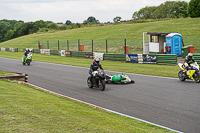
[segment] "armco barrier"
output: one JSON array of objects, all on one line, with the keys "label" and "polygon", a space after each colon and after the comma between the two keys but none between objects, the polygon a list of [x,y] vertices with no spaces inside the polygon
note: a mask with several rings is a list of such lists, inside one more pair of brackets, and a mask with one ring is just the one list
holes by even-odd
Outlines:
[{"label": "armco barrier", "polygon": [[5,51],[5,48],[1,48],[1,51]]},{"label": "armco barrier", "polygon": [[73,57],[77,57],[86,58],[86,52],[80,51],[71,51],[71,56]]},{"label": "armco barrier", "polygon": [[9,51],[12,52],[18,52],[18,48],[9,48]]},{"label": "armco barrier", "polygon": [[21,81],[28,82],[28,74],[18,73],[13,74],[15,75],[7,76],[0,76],[0,79],[5,79],[13,81]]},{"label": "armco barrier", "polygon": [[33,49],[33,52],[36,53],[40,53],[40,49]]},{"label": "armco barrier", "polygon": [[14,52],[18,52],[18,48],[0,48],[0,51],[5,51]]},{"label": "armco barrier", "polygon": [[177,61],[177,55],[175,54],[156,54],[157,58],[157,64],[164,64],[167,65],[165,64],[170,65],[176,65]]},{"label": "armco barrier", "polygon": [[59,55],[59,50],[50,50],[50,55]]},{"label": "armco barrier", "polygon": [[5,51],[9,51],[9,48],[5,48]]},{"label": "armco barrier", "polygon": [[126,57],[125,54],[121,54],[109,53],[105,53],[104,56],[104,60],[109,60],[120,61],[124,61],[125,62],[126,61]]},{"label": "armco barrier", "polygon": [[198,64],[200,65],[200,54],[195,53],[194,52],[193,57]]},{"label": "armco barrier", "polygon": [[[157,64],[174,65],[176,65],[177,61],[177,55],[173,54],[156,54],[157,58]],[[104,53],[104,60],[122,61],[126,62],[126,58],[125,54],[109,53]],[[66,51],[66,56],[73,57],[90,58],[92,58],[92,52],[76,51]],[[59,55],[59,50],[50,50],[50,55]],[[200,64],[200,54],[196,54],[195,52],[194,56],[195,60]],[[0,48],[1,51],[9,51],[9,48]],[[34,51],[34,53],[40,53],[40,49],[33,49]],[[143,54],[139,54],[140,58],[139,59],[139,63],[143,63],[141,58]],[[25,49],[27,48],[23,48],[23,51],[27,50]],[[17,53],[17,50],[16,51]]]}]

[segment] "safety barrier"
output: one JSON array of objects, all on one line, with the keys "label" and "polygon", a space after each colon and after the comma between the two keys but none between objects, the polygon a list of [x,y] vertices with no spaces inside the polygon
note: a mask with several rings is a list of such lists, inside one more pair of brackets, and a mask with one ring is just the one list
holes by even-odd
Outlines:
[{"label": "safety barrier", "polygon": [[71,56],[73,57],[77,57],[86,58],[86,52],[78,51],[71,51]]},{"label": "safety barrier", "polygon": [[177,55],[175,54],[156,54],[157,58],[157,64],[164,64],[167,65],[165,64],[170,65],[176,65],[177,61]]},{"label": "safety barrier", "polygon": [[[31,49],[35,53],[46,54],[62,56],[70,57],[74,57],[87,58],[91,59],[95,57],[96,57],[96,55],[103,57],[102,59],[105,60],[121,61],[133,63],[144,63],[157,64],[172,65],[176,65],[177,63],[177,55],[175,54],[126,54],[108,53],[101,53],[78,51],[57,50],[42,49]],[[200,54],[194,54],[194,57],[196,61],[200,64]],[[14,51],[12,50],[8,48],[0,48],[1,51]],[[127,58],[131,60],[135,60],[133,61],[127,61]],[[31,48],[24,48],[23,51],[27,50],[25,49],[29,49]],[[131,58],[128,56],[126,55],[130,55],[131,57]],[[14,50],[15,51],[17,52],[19,50]]]},{"label": "safety barrier", "polygon": [[104,56],[104,60],[108,60],[121,61],[126,61],[126,57],[125,54],[121,54],[109,53],[105,53]]},{"label": "safety barrier", "polygon": [[33,49],[33,52],[36,53],[40,53],[40,49]]},{"label": "safety barrier", "polygon": [[14,73],[14,75],[8,76],[0,76],[0,79],[5,79],[13,81],[21,81],[28,82],[28,74],[18,73]]},{"label": "safety barrier", "polygon": [[200,54],[196,53],[195,54],[194,52],[193,57],[198,64],[200,64]]},{"label": "safety barrier", "polygon": [[59,50],[50,50],[50,55],[59,55]]},{"label": "safety barrier", "polygon": [[18,48],[0,48],[0,51],[5,51],[14,52],[18,52]]}]

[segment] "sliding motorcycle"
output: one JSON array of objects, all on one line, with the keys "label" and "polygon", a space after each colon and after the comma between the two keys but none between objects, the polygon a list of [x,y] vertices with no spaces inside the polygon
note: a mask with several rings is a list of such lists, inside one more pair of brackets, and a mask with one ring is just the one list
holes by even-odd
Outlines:
[{"label": "sliding motorcycle", "polygon": [[190,79],[196,81],[194,82],[199,83],[200,81],[200,74],[199,65],[195,62],[189,65],[191,66],[188,67],[188,71],[186,71],[188,72],[184,71],[185,66],[183,64],[179,63],[178,62],[178,66],[179,66],[181,70],[179,71],[178,76],[180,80],[181,81],[185,81],[186,79]]},{"label": "sliding motorcycle", "polygon": [[129,77],[129,76],[122,73],[123,74],[116,75],[112,75],[114,76],[106,74],[106,81],[105,79],[106,83],[111,83],[126,84],[134,83],[136,82]]}]

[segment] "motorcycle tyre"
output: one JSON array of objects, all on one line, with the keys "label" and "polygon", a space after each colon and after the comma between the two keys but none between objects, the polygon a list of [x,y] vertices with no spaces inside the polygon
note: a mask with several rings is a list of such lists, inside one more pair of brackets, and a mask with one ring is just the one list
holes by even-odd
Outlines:
[{"label": "motorcycle tyre", "polygon": [[[182,71],[183,70],[179,71],[178,76],[179,80],[181,81],[185,81],[186,78],[182,76]],[[181,74],[181,78],[180,76]]]},{"label": "motorcycle tyre", "polygon": [[104,91],[105,89],[105,80],[100,80],[100,81],[99,85],[100,83],[99,87],[100,91]]},{"label": "motorcycle tyre", "polygon": [[195,78],[194,76],[194,79],[196,83],[200,83],[200,75],[198,73],[194,73],[194,75],[198,76]]},{"label": "motorcycle tyre", "polygon": [[88,77],[87,82],[87,84],[89,88],[93,88],[93,85],[90,80],[90,77]]},{"label": "motorcycle tyre", "polygon": [[26,63],[22,62],[23,65],[26,65],[24,64]]}]

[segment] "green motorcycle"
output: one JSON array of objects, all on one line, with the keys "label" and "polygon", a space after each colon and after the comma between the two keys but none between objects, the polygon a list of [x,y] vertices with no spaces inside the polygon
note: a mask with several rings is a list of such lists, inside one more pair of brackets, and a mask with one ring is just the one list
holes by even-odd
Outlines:
[{"label": "green motorcycle", "polygon": [[[22,63],[23,65],[27,64],[29,67],[31,60],[32,62],[32,54],[30,53],[28,53],[26,59],[24,55],[22,58]],[[25,58],[25,59],[24,60],[24,58]]]},{"label": "green motorcycle", "polygon": [[112,75],[114,76],[106,74],[106,78],[105,79],[106,83],[116,83],[125,84],[134,83],[136,82],[129,77],[129,76],[122,73],[123,74],[116,75]]}]

